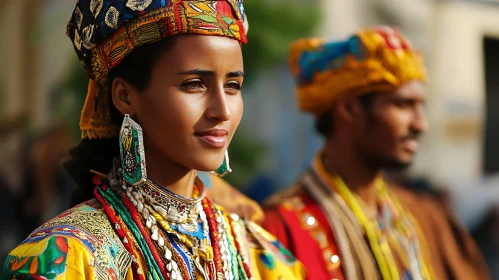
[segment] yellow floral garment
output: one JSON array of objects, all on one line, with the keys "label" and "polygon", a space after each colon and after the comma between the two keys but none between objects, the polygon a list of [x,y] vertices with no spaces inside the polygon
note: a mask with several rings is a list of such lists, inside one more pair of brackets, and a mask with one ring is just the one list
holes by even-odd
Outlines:
[{"label": "yellow floral garment", "polygon": [[[57,217],[41,226],[9,254],[1,272],[0,279],[72,279],[133,279],[132,266],[133,257],[125,248],[103,210],[101,205],[94,199],[79,205],[63,213]],[[303,266],[270,234],[255,224],[238,220],[234,229],[245,243],[253,279],[305,279],[305,272]],[[145,264],[139,261],[139,265],[142,270],[146,269]]]}]

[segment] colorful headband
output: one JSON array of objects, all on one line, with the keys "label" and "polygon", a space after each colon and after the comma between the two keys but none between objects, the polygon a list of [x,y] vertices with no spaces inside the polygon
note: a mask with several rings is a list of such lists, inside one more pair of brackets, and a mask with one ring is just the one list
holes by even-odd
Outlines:
[{"label": "colorful headband", "polygon": [[421,54],[413,50],[410,42],[400,34],[397,29],[389,27],[377,27],[372,29],[362,30],[345,41],[326,42],[321,39],[300,39],[291,45],[289,63],[296,82],[299,107],[304,111],[311,112],[316,115],[320,115],[327,111],[338,98],[347,94],[357,95],[374,92],[386,92],[391,91],[411,80],[425,81],[425,69]]},{"label": "colorful headband", "polygon": [[247,40],[246,34],[248,26],[243,7],[242,0],[222,0],[214,1],[192,0],[79,0],[68,23],[67,33],[73,43],[81,63],[90,79],[87,97],[82,112],[80,123],[83,138],[108,138],[118,135],[119,125],[112,122],[110,113],[111,107],[111,99],[108,93],[108,77],[109,71],[121,63],[122,60],[136,48],[151,43],[157,42],[178,34],[194,34],[229,37],[246,44]]}]

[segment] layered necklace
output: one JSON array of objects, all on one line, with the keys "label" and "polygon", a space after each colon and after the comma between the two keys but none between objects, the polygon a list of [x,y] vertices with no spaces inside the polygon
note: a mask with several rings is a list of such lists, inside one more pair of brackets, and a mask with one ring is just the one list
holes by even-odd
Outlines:
[{"label": "layered necklace", "polygon": [[[134,275],[137,279],[218,279],[250,279],[251,275],[247,261],[247,257],[243,252],[233,227],[233,221],[221,208],[214,205],[206,198],[204,186],[197,177],[192,198],[188,199],[178,195],[161,186],[149,178],[141,184],[134,186],[129,185],[119,177],[120,172],[114,172],[110,176],[110,188],[102,183],[98,177],[94,178],[96,188],[94,192],[96,197],[103,206],[106,213],[116,230],[126,249],[135,257],[132,264]],[[139,258],[148,267],[147,272],[142,271],[138,263]]]},{"label": "layered necklace", "polygon": [[375,259],[383,279],[434,279],[433,274],[430,267],[428,255],[425,251],[425,240],[421,230],[417,222],[410,213],[405,210],[395,197],[391,195],[382,178],[376,181],[376,188],[377,202],[380,212],[376,217],[370,217],[367,213],[367,209],[363,204],[360,198],[350,190],[340,176],[336,175],[330,175],[325,169],[320,157],[317,157],[314,162],[314,168],[322,178],[346,203],[364,230],[367,240]]}]

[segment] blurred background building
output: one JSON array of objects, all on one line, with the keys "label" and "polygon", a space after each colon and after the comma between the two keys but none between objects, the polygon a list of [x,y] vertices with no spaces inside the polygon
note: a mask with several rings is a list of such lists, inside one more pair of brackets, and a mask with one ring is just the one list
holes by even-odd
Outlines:
[{"label": "blurred background building", "polygon": [[[406,176],[421,182],[431,190],[445,190],[457,214],[477,239],[495,276],[499,280],[499,32],[499,1],[472,0],[246,0],[245,4],[250,23],[249,44],[243,47],[247,77],[244,90],[245,110],[242,124],[230,148],[234,172],[226,179],[259,201],[274,191],[293,182],[308,165],[322,143],[314,131],[312,118],[299,112],[296,107],[293,82],[286,63],[288,43],[300,37],[319,36],[331,39],[344,37],[360,28],[381,24],[396,25],[424,53],[428,71],[427,96],[427,111],[431,125],[414,165]],[[87,79],[65,34],[65,26],[76,0],[0,0],[0,164],[0,259],[35,226],[65,208],[72,185],[59,165],[70,145],[78,141],[78,119],[86,92]],[[41,201],[55,206],[51,209],[40,209]]]}]

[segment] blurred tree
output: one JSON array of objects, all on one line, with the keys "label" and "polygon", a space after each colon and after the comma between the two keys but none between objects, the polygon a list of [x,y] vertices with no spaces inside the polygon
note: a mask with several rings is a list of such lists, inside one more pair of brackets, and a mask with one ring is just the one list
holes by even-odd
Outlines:
[{"label": "blurred tree", "polygon": [[[248,44],[243,46],[243,51],[245,71],[245,87],[251,86],[260,71],[281,65],[286,61],[289,44],[294,40],[301,37],[310,36],[319,20],[320,11],[316,0],[310,0],[305,3],[294,0],[245,0],[245,8],[249,21]],[[65,121],[68,126],[72,128],[75,139],[79,138],[80,133],[77,124],[79,120],[81,108],[84,102],[88,84],[88,80],[75,55],[66,76],[54,89],[51,101],[53,117]],[[258,170],[259,163],[261,156],[265,151],[265,146],[244,127],[240,127],[233,140],[230,147],[230,161],[232,168],[236,171],[234,175],[229,175],[225,179],[237,187],[245,187]]]},{"label": "blurred tree", "polygon": [[261,156],[266,152],[266,148],[264,144],[253,136],[251,132],[245,126],[240,125],[229,147],[230,166],[234,172],[227,175],[224,179],[233,185],[238,187],[240,189],[244,189],[254,177],[259,170]]},{"label": "blurred tree", "polygon": [[51,118],[62,121],[70,130],[71,134],[75,140],[80,138],[79,121],[81,110],[85,101],[89,80],[77,58],[76,54],[71,61],[69,67],[69,69],[65,76],[60,83],[55,86],[50,96],[49,109],[52,114]]},{"label": "blurred tree", "polygon": [[[271,1],[267,0],[245,0],[244,5],[249,21],[248,44],[243,46],[243,52],[245,71],[245,87],[251,86],[258,75],[263,69],[276,68],[284,63],[287,57],[289,44],[300,37],[310,36],[320,19],[320,10],[317,1],[310,0],[306,2],[289,0],[282,1],[278,0]],[[231,168],[235,171],[224,178],[230,183],[240,188],[246,187],[259,171],[260,161],[267,148],[245,127],[240,126],[229,148]]]},{"label": "blurred tree", "polygon": [[316,26],[320,21],[320,10],[318,1],[312,0],[304,1],[282,0],[245,0],[245,11],[249,20],[248,44],[243,47],[243,53],[245,68],[245,83],[250,82],[250,84],[261,70],[279,65],[286,61],[289,44],[293,41],[301,37],[311,36]]}]

